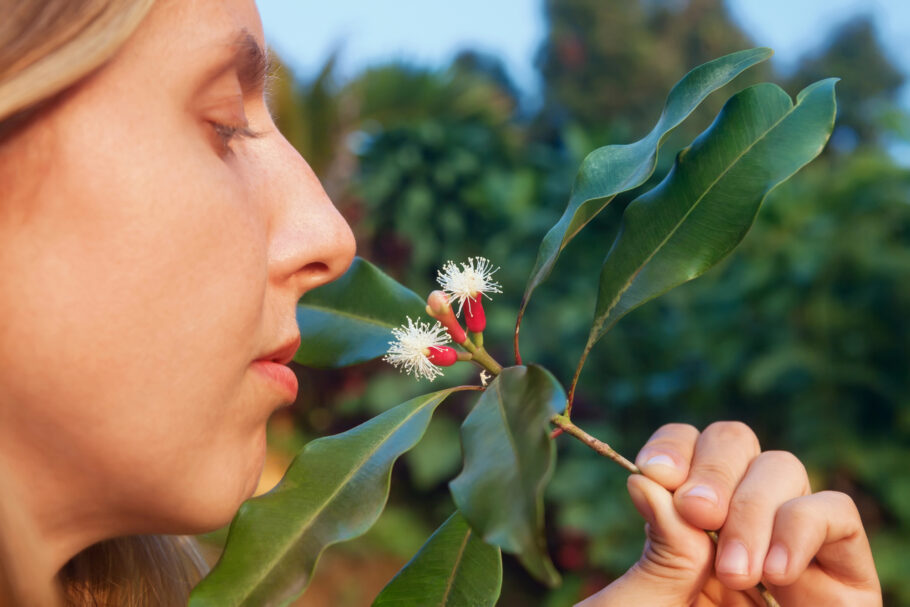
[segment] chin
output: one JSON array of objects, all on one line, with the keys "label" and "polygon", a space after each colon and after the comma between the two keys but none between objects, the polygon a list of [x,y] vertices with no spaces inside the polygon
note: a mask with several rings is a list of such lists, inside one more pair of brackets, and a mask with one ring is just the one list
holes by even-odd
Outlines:
[{"label": "chin", "polygon": [[[233,458],[222,457],[220,462],[233,462],[234,466],[227,469],[222,468],[204,483],[200,483],[194,488],[196,495],[195,519],[192,523],[193,530],[189,533],[202,533],[212,531],[223,527],[231,522],[241,504],[253,495],[257,487],[264,466],[267,446],[264,425],[262,430],[248,449],[237,449]],[[242,453],[249,455],[240,461],[235,458]],[[201,488],[203,493],[197,493]]]}]

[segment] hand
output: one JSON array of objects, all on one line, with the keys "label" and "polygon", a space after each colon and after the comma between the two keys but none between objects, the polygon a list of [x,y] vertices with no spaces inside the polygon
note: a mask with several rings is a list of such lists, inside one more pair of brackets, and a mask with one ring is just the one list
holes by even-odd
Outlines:
[{"label": "hand", "polygon": [[[718,422],[699,433],[692,425],[666,424],[651,437],[635,460],[644,475],[631,475],[627,486],[636,508],[646,520],[647,541],[641,559],[620,579],[579,605],[583,607],[633,605],[653,607],[765,605],[753,587],[761,580],[783,607],[813,607],[821,605],[881,606],[883,600],[868,541],[857,508],[846,494],[828,491],[812,494],[805,468],[793,454],[780,451],[761,452],[755,434],[740,422]],[[703,529],[720,530],[717,551]]]}]

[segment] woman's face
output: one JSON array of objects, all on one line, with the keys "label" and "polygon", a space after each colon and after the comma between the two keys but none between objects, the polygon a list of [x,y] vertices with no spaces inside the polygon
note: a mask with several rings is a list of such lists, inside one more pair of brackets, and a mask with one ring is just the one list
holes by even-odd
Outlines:
[{"label": "woman's face", "polygon": [[[0,151],[0,443],[48,528],[65,535],[76,525],[85,542],[116,534],[140,532],[191,532],[223,525],[255,488],[264,458],[266,420],[275,409],[294,400],[293,390],[262,371],[270,366],[257,363],[296,339],[295,304],[303,293],[337,277],[349,266],[354,250],[353,236],[305,162],[275,128],[264,99],[258,53],[265,43],[254,0],[161,0],[116,57]],[[246,124],[262,137],[226,140],[227,128]]]}]

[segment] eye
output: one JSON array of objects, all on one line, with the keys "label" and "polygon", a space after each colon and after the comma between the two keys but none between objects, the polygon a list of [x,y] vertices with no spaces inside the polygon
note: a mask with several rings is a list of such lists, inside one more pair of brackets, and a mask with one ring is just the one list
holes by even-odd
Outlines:
[{"label": "eye", "polygon": [[242,125],[236,126],[210,121],[212,127],[215,134],[218,139],[222,154],[232,153],[230,145],[235,139],[250,138],[255,138],[261,135],[253,131],[246,125]]}]

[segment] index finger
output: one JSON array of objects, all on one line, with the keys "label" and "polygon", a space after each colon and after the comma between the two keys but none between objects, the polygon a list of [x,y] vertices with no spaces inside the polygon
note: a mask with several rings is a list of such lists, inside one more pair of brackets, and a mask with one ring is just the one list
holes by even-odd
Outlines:
[{"label": "index finger", "polygon": [[687,424],[671,423],[661,427],[652,435],[637,455],[635,462],[644,475],[659,483],[666,489],[672,491],[679,487],[687,478],[699,432],[695,427]]}]

